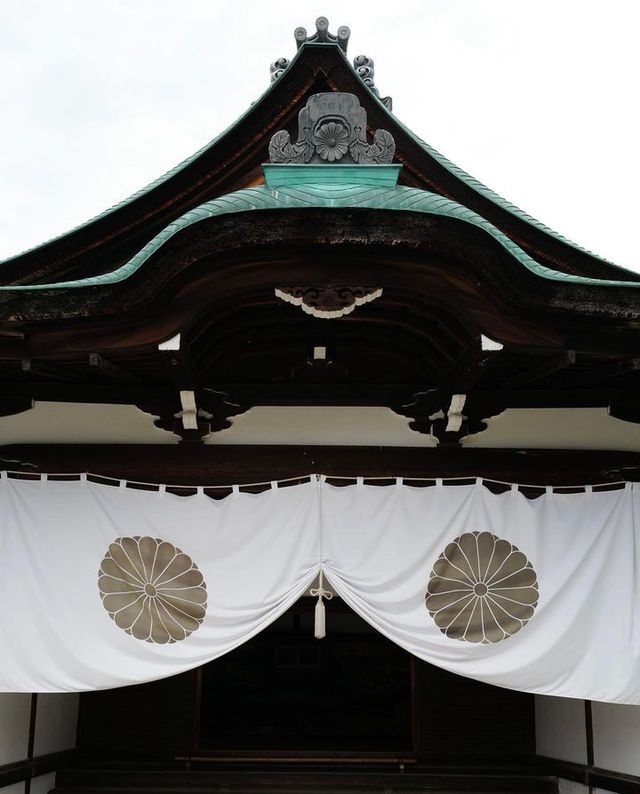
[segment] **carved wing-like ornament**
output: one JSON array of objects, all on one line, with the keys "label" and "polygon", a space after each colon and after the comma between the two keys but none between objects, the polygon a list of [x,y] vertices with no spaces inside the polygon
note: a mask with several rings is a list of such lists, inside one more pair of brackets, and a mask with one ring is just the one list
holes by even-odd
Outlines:
[{"label": "carved wing-like ornament", "polygon": [[353,159],[356,163],[365,164],[387,164],[392,162],[395,151],[395,141],[392,135],[386,130],[378,129],[374,135],[373,143],[369,144],[358,136],[351,145],[350,152]]},{"label": "carved wing-like ornament", "polygon": [[357,307],[373,301],[382,296],[382,288],[367,286],[346,286],[344,287],[281,287],[275,288],[275,295],[285,302],[298,306],[306,313],[318,318],[333,319],[348,315]]},{"label": "carved wing-like ornament", "polygon": [[296,144],[291,144],[290,135],[287,130],[280,130],[273,135],[269,144],[269,155],[271,163],[308,163],[311,159],[314,153],[314,145],[310,141],[306,129]]}]

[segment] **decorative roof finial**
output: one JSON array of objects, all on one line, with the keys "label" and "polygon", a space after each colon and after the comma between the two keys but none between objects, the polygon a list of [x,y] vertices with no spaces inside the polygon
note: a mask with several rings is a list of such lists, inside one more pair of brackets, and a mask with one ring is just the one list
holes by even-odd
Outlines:
[{"label": "decorative roof finial", "polygon": [[[303,27],[295,28],[294,35],[298,50],[306,43],[316,43],[337,44],[346,55],[351,29],[347,26],[341,26],[335,35],[329,32],[329,23],[327,17],[319,17],[316,21],[316,32],[311,36],[307,36],[307,30]],[[353,66],[356,73],[373,93],[380,98],[384,105],[390,110],[392,109],[392,97],[381,97],[379,92],[374,83],[374,60],[365,55],[358,55],[353,62]],[[276,81],[283,74],[290,64],[289,58],[279,58],[270,65],[270,76],[271,82]]]},{"label": "decorative roof finial", "polygon": [[[318,43],[337,44],[346,55],[348,43],[350,35],[350,28],[347,26],[341,26],[335,35],[329,32],[329,23],[327,17],[319,17],[316,21],[316,32],[311,36],[307,36],[307,30],[303,27],[296,28],[294,32],[297,48],[298,50],[306,43]],[[270,65],[270,77],[272,83],[279,78],[289,66],[290,62],[288,58],[279,58]]]},{"label": "decorative roof finial", "polygon": [[380,98],[384,105],[390,110],[392,110],[392,97],[381,97],[379,91],[376,87],[374,81],[374,63],[373,59],[365,55],[357,55],[353,61],[353,67],[357,74],[373,93]]},{"label": "decorative roof finial", "polygon": [[348,42],[350,35],[350,30],[348,26],[341,26],[338,30],[337,35],[329,33],[329,23],[327,17],[319,17],[316,21],[316,33],[308,38],[305,27],[299,27],[295,29],[294,34],[298,50],[304,43],[328,43],[337,44],[346,54]]},{"label": "decorative roof finial", "polygon": [[270,81],[273,82],[279,78],[284,72],[288,67],[290,63],[289,59],[282,57],[274,61],[270,66]]}]

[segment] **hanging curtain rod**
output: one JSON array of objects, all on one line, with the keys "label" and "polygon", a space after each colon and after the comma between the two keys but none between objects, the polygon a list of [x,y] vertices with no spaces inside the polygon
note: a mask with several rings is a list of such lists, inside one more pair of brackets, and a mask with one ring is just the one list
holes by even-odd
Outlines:
[{"label": "hanging curtain rod", "polygon": [[147,487],[151,489],[190,490],[202,491],[209,490],[239,490],[250,488],[277,486],[282,484],[324,479],[356,482],[361,481],[373,482],[378,481],[390,481],[390,483],[421,482],[429,483],[473,481],[523,489],[554,490],[588,490],[602,488],[613,489],[625,487],[628,481],[622,480],[582,485],[556,485],[552,486],[539,484],[517,483],[487,477],[473,476],[446,477],[440,478],[411,476],[407,477],[387,476],[378,476],[364,477],[337,475],[307,474],[282,479],[256,482],[215,485],[166,484],[124,479],[90,472],[73,473],[61,472],[34,473],[11,470],[2,470],[2,477],[9,476],[13,479],[40,480],[51,478],[71,479],[76,478],[80,480],[90,477],[108,484],[121,484]]}]

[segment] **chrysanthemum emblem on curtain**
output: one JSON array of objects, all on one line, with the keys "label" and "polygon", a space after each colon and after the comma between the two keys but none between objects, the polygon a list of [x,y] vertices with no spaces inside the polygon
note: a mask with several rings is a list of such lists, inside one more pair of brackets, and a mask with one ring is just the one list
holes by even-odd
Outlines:
[{"label": "chrysanthemum emblem on curtain", "polygon": [[152,643],[167,644],[183,640],[200,627],[206,613],[207,591],[203,576],[189,556],[172,544],[158,538],[136,536],[118,538],[110,544],[99,570],[98,587],[103,605],[116,625],[137,639]]},{"label": "chrysanthemum emblem on curtain", "polygon": [[448,638],[474,643],[497,643],[521,630],[533,616],[539,597],[536,572],[523,552],[509,542],[488,532],[469,532],[458,537],[448,544],[434,565],[428,584],[426,596],[426,607],[437,626]]}]

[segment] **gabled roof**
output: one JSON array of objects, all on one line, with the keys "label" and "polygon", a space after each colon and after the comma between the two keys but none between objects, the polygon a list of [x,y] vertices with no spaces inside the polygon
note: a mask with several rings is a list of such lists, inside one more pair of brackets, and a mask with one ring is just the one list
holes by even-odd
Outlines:
[{"label": "gabled roof", "polygon": [[307,43],[302,45],[286,70],[236,122],[198,152],[137,193],[93,219],[63,235],[0,264],[0,280],[5,284],[43,284],[105,276],[140,258],[146,246],[165,235],[173,223],[226,194],[261,183],[260,165],[266,158],[269,138],[278,129],[294,125],[298,112],[312,94],[324,91],[341,91],[356,94],[366,111],[371,129],[388,129],[396,139],[396,160],[404,165],[402,180],[406,186],[428,191],[468,209],[473,217],[488,223],[522,252],[529,263],[542,274],[545,269],[574,277],[619,282],[640,282],[640,276],[612,264],[576,246],[537,221],[459,169],[400,123],[373,91],[367,87],[353,69],[340,46],[332,43]]},{"label": "gabled roof", "polygon": [[333,166],[332,171],[336,176],[336,183],[283,186],[273,189],[263,185],[240,190],[209,201],[188,212],[167,226],[127,262],[111,272],[79,279],[39,285],[0,286],[0,291],[28,291],[84,288],[122,282],[135,274],[165,245],[178,233],[204,220],[218,216],[265,210],[283,210],[311,208],[332,208],[411,211],[417,213],[449,217],[481,229],[501,245],[514,260],[536,276],[553,281],[608,287],[640,288],[640,282],[595,278],[564,273],[544,266],[527,254],[502,232],[475,212],[437,194],[411,187],[378,187],[360,184],[339,183],[340,166]]}]

